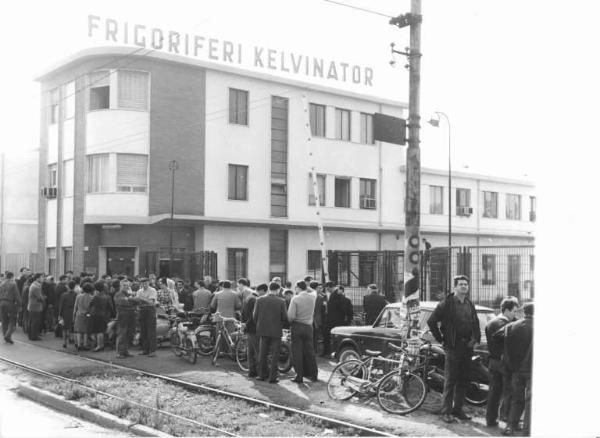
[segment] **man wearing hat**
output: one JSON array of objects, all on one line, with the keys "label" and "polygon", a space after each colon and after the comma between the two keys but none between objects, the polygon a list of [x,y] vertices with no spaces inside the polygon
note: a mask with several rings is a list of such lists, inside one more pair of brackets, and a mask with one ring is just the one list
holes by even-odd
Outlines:
[{"label": "man wearing hat", "polygon": [[145,277],[140,278],[141,288],[137,293],[136,297],[140,300],[140,305],[139,320],[140,326],[140,343],[143,350],[138,354],[154,357],[156,349],[156,328],[157,324],[156,317],[156,313],[157,291],[149,285],[149,279]]},{"label": "man wearing hat", "polygon": [[377,286],[374,284],[370,284],[367,288],[368,294],[364,296],[363,301],[363,307],[365,314],[365,325],[371,325],[373,324],[383,308],[388,304],[384,297],[379,294]]}]

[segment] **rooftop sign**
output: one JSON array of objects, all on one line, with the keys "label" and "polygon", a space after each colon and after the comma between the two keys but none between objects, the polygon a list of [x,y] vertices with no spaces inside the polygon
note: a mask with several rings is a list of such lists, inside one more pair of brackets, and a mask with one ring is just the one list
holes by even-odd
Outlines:
[{"label": "rooftop sign", "polygon": [[257,69],[269,70],[307,77],[373,87],[373,69],[369,67],[309,56],[288,51],[258,46],[247,47],[240,43],[154,27],[92,15],[88,15],[88,38],[101,38],[109,42],[134,46],[218,62],[241,65],[249,65]]}]

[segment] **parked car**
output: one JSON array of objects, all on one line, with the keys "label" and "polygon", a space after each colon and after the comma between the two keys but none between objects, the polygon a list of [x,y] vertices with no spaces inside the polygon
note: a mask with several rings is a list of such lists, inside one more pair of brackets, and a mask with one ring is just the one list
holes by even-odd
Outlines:
[{"label": "parked car", "polygon": [[[338,361],[344,361],[353,357],[359,357],[364,355],[365,350],[381,351],[384,355],[388,353],[387,342],[392,341],[403,341],[406,337],[407,331],[406,306],[401,303],[394,303],[386,306],[381,312],[372,326],[342,326],[332,329],[331,336],[332,349]],[[485,332],[485,327],[490,320],[495,317],[494,309],[476,305],[476,309],[479,319],[481,331],[481,344],[474,350],[483,358],[483,363],[487,364],[488,353]],[[421,314],[419,323],[425,339],[429,340],[434,344],[438,343],[428,331],[427,320],[439,302],[427,301],[421,301],[420,306]]]}]

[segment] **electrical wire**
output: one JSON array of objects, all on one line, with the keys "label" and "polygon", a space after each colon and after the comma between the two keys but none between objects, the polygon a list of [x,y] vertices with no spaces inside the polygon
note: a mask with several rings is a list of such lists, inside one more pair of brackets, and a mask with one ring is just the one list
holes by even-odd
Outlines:
[{"label": "electrical wire", "polygon": [[394,18],[393,16],[375,11],[369,9],[357,7],[349,4],[335,1],[331,0],[323,0],[323,1],[334,4],[347,7],[353,9],[377,15],[382,16],[389,18]]}]

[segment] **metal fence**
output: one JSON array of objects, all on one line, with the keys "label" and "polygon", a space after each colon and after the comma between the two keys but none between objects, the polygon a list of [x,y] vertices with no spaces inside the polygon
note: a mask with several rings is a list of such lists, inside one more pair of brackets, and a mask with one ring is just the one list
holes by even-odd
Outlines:
[{"label": "metal fence", "polygon": [[163,276],[176,277],[192,281],[197,280],[202,280],[204,276],[209,275],[216,280],[218,279],[217,270],[217,253],[213,251],[206,251],[190,253],[179,252],[173,253],[172,264],[169,255],[157,251],[145,252],[144,265],[139,270],[146,275],[153,273],[161,277]]}]

